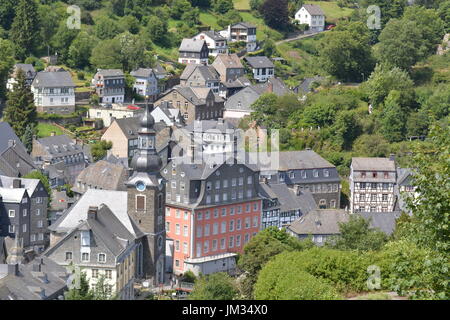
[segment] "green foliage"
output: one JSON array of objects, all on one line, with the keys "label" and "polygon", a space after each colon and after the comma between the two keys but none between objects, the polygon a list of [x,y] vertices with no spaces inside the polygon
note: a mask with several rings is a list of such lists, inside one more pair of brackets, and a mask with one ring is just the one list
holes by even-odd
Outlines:
[{"label": "green foliage", "polygon": [[234,283],[234,280],[228,274],[224,273],[215,273],[208,276],[201,276],[196,280],[193,291],[189,297],[190,300],[233,300],[236,296],[238,292]]},{"label": "green foliage", "polygon": [[112,142],[103,140],[101,140],[91,145],[91,153],[95,162],[100,160],[104,158],[106,156],[108,149],[109,151],[112,147]]},{"label": "green foliage", "polygon": [[32,152],[33,144],[33,138],[35,131],[33,125],[27,125],[23,136],[21,138],[22,143],[23,143],[26,148],[28,153],[30,153]]},{"label": "green foliage", "polygon": [[191,283],[195,283],[195,282],[197,278],[193,272],[189,270],[184,273],[181,279],[181,281]]},{"label": "green foliage", "polygon": [[39,21],[37,8],[38,8],[36,0],[19,0],[15,8],[15,15],[11,30],[11,38],[14,39],[16,57],[22,60],[36,49],[39,38]]},{"label": "green foliage", "polygon": [[231,0],[212,0],[212,8],[214,12],[221,14],[226,14],[226,13],[234,8],[233,1]]},{"label": "green foliage", "polygon": [[268,26],[277,30],[285,30],[289,23],[288,4],[288,0],[265,0],[260,9],[260,11],[262,14],[265,22]]},{"label": "green foliage", "polygon": [[0,37],[0,100],[5,99],[6,93],[6,83],[9,76],[11,70],[14,64],[14,53],[13,44],[11,41],[2,39]]},{"label": "green foliage", "polygon": [[94,47],[96,42],[96,39],[88,34],[87,32],[81,31],[72,42],[69,48],[68,54],[68,58],[67,62],[69,66],[82,69],[90,65],[90,58]]},{"label": "green foliage", "polygon": [[8,92],[7,97],[8,98],[6,106],[4,110],[4,120],[9,123],[17,135],[17,136],[22,137],[25,133],[26,127],[29,125],[36,125],[37,123],[36,119],[37,115],[34,103],[34,98],[29,86],[26,84],[25,73],[21,70],[17,73],[16,82],[13,86],[13,90]]},{"label": "green foliage", "polygon": [[96,37],[100,39],[100,40],[111,39],[118,35],[121,31],[119,26],[117,22],[114,20],[108,17],[104,16],[100,16],[95,22],[95,29],[94,27]]},{"label": "green foliage", "polygon": [[341,250],[356,250],[361,251],[380,250],[387,240],[387,236],[382,231],[370,228],[370,222],[360,216],[352,215],[347,223],[339,223],[340,234],[331,245],[331,247]]},{"label": "green foliage", "polygon": [[147,26],[145,30],[148,34],[151,40],[156,43],[162,43],[166,36],[166,34],[168,30],[168,24],[167,20],[161,18],[156,16],[151,16],[148,21]]},{"label": "green foliage", "polygon": [[390,142],[396,142],[401,141],[405,138],[406,130],[406,125],[407,115],[406,110],[402,108],[400,104],[401,98],[401,93],[396,90],[392,90],[387,97],[385,102],[385,106],[382,112],[381,123],[381,131],[385,138]]},{"label": "green foliage", "polygon": [[89,282],[87,279],[86,273],[85,272],[81,272],[79,282],[80,285],[79,288],[73,288],[69,290],[69,291],[65,293],[65,300],[92,300],[93,296],[89,289]]}]

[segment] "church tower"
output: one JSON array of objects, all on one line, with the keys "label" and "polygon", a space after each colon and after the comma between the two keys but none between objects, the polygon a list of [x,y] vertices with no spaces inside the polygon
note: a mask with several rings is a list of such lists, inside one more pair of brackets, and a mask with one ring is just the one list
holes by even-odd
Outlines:
[{"label": "church tower", "polygon": [[138,142],[138,150],[131,162],[131,167],[134,171],[130,179],[126,182],[128,197],[128,215],[133,219],[135,223],[144,234],[139,244],[137,261],[138,269],[138,276],[147,279],[152,279],[154,286],[164,282],[165,242],[165,183],[160,173],[162,165],[162,161],[156,151],[156,133],[154,127],[155,122],[151,112],[152,106],[147,106],[145,111],[140,120],[140,126]]}]

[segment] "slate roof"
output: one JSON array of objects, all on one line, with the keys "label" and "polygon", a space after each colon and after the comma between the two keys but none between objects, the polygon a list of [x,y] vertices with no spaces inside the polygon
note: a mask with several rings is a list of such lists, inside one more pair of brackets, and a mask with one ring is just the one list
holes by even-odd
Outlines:
[{"label": "slate roof", "polygon": [[350,215],[343,210],[339,209],[316,209],[303,216],[291,223],[288,227],[289,230],[298,235],[336,235],[340,234],[339,223],[344,223],[349,221]]},{"label": "slate roof", "polygon": [[303,150],[301,151],[288,151],[280,152],[279,163],[280,163],[279,170],[282,171],[306,169],[334,168],[335,166],[323,158],[318,154],[312,150]]},{"label": "slate roof", "polygon": [[14,71],[12,76],[17,76],[18,70],[22,70],[24,72],[27,79],[33,79],[36,74],[36,72],[32,64],[16,64],[13,69]]},{"label": "slate roof", "polygon": [[0,154],[0,174],[16,177],[23,176],[34,170],[37,170],[38,168],[33,161],[30,155],[23,149],[18,145],[16,145],[7,149]]},{"label": "slate roof", "polygon": [[77,178],[73,188],[73,191],[81,193],[84,193],[84,189],[78,187],[78,183],[89,185],[98,189],[107,190],[125,190],[125,185],[124,183],[128,176],[126,168],[119,164],[113,164],[104,160],[100,160],[81,171]]},{"label": "slate roof", "polygon": [[235,126],[226,120],[222,119],[223,120],[197,120],[185,126],[184,129],[190,132],[200,132],[204,132],[208,130],[216,130],[221,132],[225,132],[228,130],[235,130],[236,128]]},{"label": "slate roof", "polygon": [[42,138],[37,139],[37,142],[43,146],[48,156],[55,157],[60,157],[74,155],[80,153],[84,153],[82,146],[77,144],[70,138],[66,135],[58,135]]},{"label": "slate roof", "polygon": [[20,203],[22,200],[26,192],[26,188],[13,188],[15,189],[0,187],[0,198],[2,202],[11,203]]},{"label": "slate roof", "polygon": [[388,158],[378,158],[374,157],[370,158],[365,158],[359,157],[361,158],[352,158],[352,162],[351,167],[352,165],[353,170],[362,171],[396,171],[395,161],[391,160]]},{"label": "slate roof", "polygon": [[69,72],[65,71],[61,72],[50,72],[42,71],[38,72],[35,78],[32,83],[32,86],[36,88],[55,87],[71,87],[75,88],[75,85]]},{"label": "slate roof", "polygon": [[100,207],[103,204],[112,209],[114,214],[117,218],[127,229],[131,234],[136,235],[137,229],[135,225],[132,221],[127,212],[128,195],[126,191],[114,191],[108,190],[88,189],[81,198],[66,211],[64,213],[53,225],[49,226],[49,230],[60,232],[68,232],[79,225],[80,221],[86,220],[89,207],[94,206]]},{"label": "slate roof", "polygon": [[15,141],[16,145],[20,146],[23,150],[27,150],[23,144],[14,131],[10,125],[6,122],[0,122],[0,153],[4,152],[9,146],[9,141],[11,140]]},{"label": "slate roof", "polygon": [[237,55],[235,54],[218,54],[216,58],[216,60],[220,60],[226,68],[244,68],[241,61]]},{"label": "slate roof", "polygon": [[325,14],[321,8],[320,6],[312,4],[304,4],[303,7],[312,15],[325,15]]},{"label": "slate roof", "polygon": [[167,71],[163,68],[159,62],[158,61],[155,65],[154,70],[155,74],[158,75],[165,75],[163,76],[167,75]]},{"label": "slate roof", "polygon": [[97,72],[97,74],[101,75],[104,77],[124,77],[124,74],[122,70],[118,69],[98,69]]},{"label": "slate roof", "polygon": [[216,41],[219,40],[226,40],[226,38],[221,35],[220,34],[219,32],[212,30],[207,30],[209,31],[204,31],[198,34],[197,35],[197,36],[201,34],[205,34],[206,35],[212,39]]},{"label": "slate roof", "polygon": [[318,76],[313,77],[305,78],[300,84],[300,85],[294,88],[294,92],[298,94],[299,93],[307,94],[307,93],[311,92],[311,85],[315,82],[319,82],[325,79],[323,78],[325,77]]},{"label": "slate roof", "polygon": [[220,77],[218,73],[213,66],[209,66],[194,64],[188,64],[184,70],[180,77],[180,80],[188,80],[194,71],[198,70],[205,81],[219,81]]},{"label": "slate roof", "polygon": [[355,213],[370,221],[370,227],[379,229],[387,235],[391,235],[394,231],[396,227],[396,220],[400,217],[401,213],[399,212],[362,212],[358,213]]},{"label": "slate roof", "polygon": [[264,56],[247,56],[249,57],[245,57],[245,59],[249,65],[253,68],[274,68],[274,64],[273,63],[268,57]]},{"label": "slate roof", "polygon": [[199,53],[203,50],[202,49],[206,42],[204,41],[206,40],[199,40],[184,38],[186,39],[183,39],[181,44],[179,48],[179,51],[186,52],[195,52]]},{"label": "slate roof", "polygon": [[221,84],[227,88],[242,88],[253,85],[252,84],[252,83],[246,76],[242,76],[236,79],[237,80],[224,82]]},{"label": "slate roof", "polygon": [[408,168],[397,168],[397,184],[400,186],[407,186],[411,185],[412,181],[412,177],[414,173],[413,173],[412,169]]},{"label": "slate roof", "polygon": [[130,73],[132,77],[147,78],[145,79],[150,78],[151,74],[154,73],[154,70],[150,68],[140,68],[136,70],[135,70]]},{"label": "slate roof", "polygon": [[[212,91],[211,88],[205,87],[186,87],[178,85],[169,90],[165,95],[166,95],[175,90],[185,98],[195,105],[204,105],[206,102],[205,98],[206,98],[209,92]],[[215,102],[222,102],[225,100],[216,94],[214,94],[215,100]]]},{"label": "slate roof", "polygon": [[295,191],[283,183],[277,184],[272,184],[260,183],[261,195],[266,198],[273,199],[278,199],[280,206],[280,212],[287,212],[296,210],[300,210],[302,213],[304,215],[317,208],[315,200],[310,192],[302,192],[298,195],[296,195]]},{"label": "slate roof", "polygon": [[232,23],[231,28],[256,28],[256,25],[253,24],[249,22],[239,22],[237,23],[233,24]]},{"label": "slate roof", "polygon": [[60,266],[47,257],[43,256],[38,256],[33,260],[25,264],[13,265],[0,265],[0,300],[52,300],[57,299],[59,295],[63,295],[63,293],[67,288],[66,281],[69,275],[66,271],[65,267]]},{"label": "slate roof", "polygon": [[35,179],[17,178],[5,176],[0,175],[0,187],[7,188],[12,188],[13,184],[13,181],[19,179],[21,182],[21,187],[26,189],[30,197],[31,196],[32,196],[36,190],[37,187],[40,181],[41,180]]}]

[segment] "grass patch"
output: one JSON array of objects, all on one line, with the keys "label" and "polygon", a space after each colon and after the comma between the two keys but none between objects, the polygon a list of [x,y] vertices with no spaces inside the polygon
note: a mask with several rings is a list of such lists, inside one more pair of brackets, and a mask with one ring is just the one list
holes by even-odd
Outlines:
[{"label": "grass patch", "polygon": [[248,0],[234,0],[234,8],[237,10],[250,10],[250,1]]},{"label": "grass patch", "polygon": [[222,29],[217,23],[217,17],[211,13],[210,13],[206,11],[202,11],[204,12],[200,12],[200,14],[199,18],[202,25],[210,26],[212,28],[210,29],[218,30],[222,30]]},{"label": "grass patch", "polygon": [[335,23],[340,19],[345,17],[349,17],[352,13],[354,9],[348,8],[340,8],[335,1],[305,1],[306,4],[315,4],[320,6],[325,13],[326,17],[326,21],[329,22]]},{"label": "grass patch", "polygon": [[38,135],[39,138],[42,138],[51,136],[51,132],[55,132],[56,135],[63,135],[64,133],[60,128],[51,124],[45,123],[38,123],[37,127]]},{"label": "grass patch", "polygon": [[357,300],[392,300],[392,298],[389,294],[381,292],[377,292],[379,293],[372,293],[365,295],[357,297]]}]

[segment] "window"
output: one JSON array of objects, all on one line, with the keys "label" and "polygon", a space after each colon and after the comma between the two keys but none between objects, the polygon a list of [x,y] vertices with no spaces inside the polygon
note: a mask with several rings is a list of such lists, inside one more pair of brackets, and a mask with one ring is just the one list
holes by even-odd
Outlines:
[{"label": "window", "polygon": [[229,248],[233,248],[234,246],[234,236],[230,236],[229,241]]},{"label": "window", "polygon": [[251,208],[250,205],[251,204],[246,204],[246,213],[249,213]]},{"label": "window", "polygon": [[105,270],[105,278],[108,279],[112,279],[112,270]]},{"label": "window", "polygon": [[389,178],[389,173],[388,172],[384,172],[384,177],[385,179]]},{"label": "window", "polygon": [[15,233],[15,226],[13,225],[9,225],[9,233]]},{"label": "window", "polygon": [[371,194],[371,201],[373,202],[377,200],[377,195],[375,194]]},{"label": "window", "polygon": [[307,174],[305,170],[302,170],[301,173],[302,178],[305,179],[307,178]]},{"label": "window", "polygon": [[181,241],[177,240],[175,242],[175,251],[178,251],[176,252],[180,251],[180,242]]},{"label": "window", "polygon": [[226,240],[227,239],[223,238],[221,240],[221,248],[223,251],[226,247],[226,243],[225,242]]},{"label": "window", "polygon": [[253,226],[254,228],[258,227],[258,220],[259,222],[258,216],[254,216],[253,219]]},{"label": "window", "polygon": [[237,235],[236,238],[236,247],[240,247],[241,245],[241,235]]},{"label": "window", "polygon": [[180,212],[177,208],[176,213],[176,218],[180,218]]},{"label": "window", "polygon": [[197,238],[203,237],[202,236],[202,226],[197,226],[196,234]]},{"label": "window", "polygon": [[234,220],[230,220],[229,223],[229,232],[233,232],[234,230],[234,222],[235,222]]},{"label": "window", "polygon": [[329,177],[329,170],[328,169],[324,169],[324,177]]},{"label": "window", "polygon": [[218,242],[215,238],[212,242],[212,251],[217,251],[218,247]]},{"label": "window", "polygon": [[31,234],[30,239],[31,242],[35,242],[36,240],[36,235],[35,234]]},{"label": "window", "polygon": [[211,190],[212,186],[212,183],[211,182],[207,182],[207,190]]},{"label": "window", "polygon": [[388,201],[388,194],[382,194],[382,201]]},{"label": "window", "polygon": [[389,184],[387,183],[383,183],[382,186],[383,190],[388,190],[389,186]]},{"label": "window", "polygon": [[238,219],[236,222],[236,230],[239,230],[237,231],[241,230],[241,219]]},{"label": "window", "polygon": [[364,178],[366,177],[366,172],[362,171],[364,172],[361,172],[361,177]]},{"label": "window", "polygon": [[15,210],[9,210],[8,212],[8,216],[11,218],[14,218],[15,216]]},{"label": "window", "polygon": [[208,253],[209,251],[209,241],[205,241],[204,244],[204,253]]},{"label": "window", "polygon": [[214,223],[213,226],[213,235],[217,235],[219,231],[218,232],[219,227],[218,223]]},{"label": "window", "polygon": [[225,217],[227,214],[226,208],[222,208],[222,212],[221,210],[222,214],[221,212],[222,217]]},{"label": "window", "polygon": [[188,246],[187,242],[183,242],[183,252],[184,254],[188,254]]},{"label": "window", "polygon": [[66,252],[65,255],[65,259],[66,261],[74,259],[73,258],[73,253],[71,252]]},{"label": "window", "polygon": [[331,200],[330,204],[331,208],[336,208],[336,200]]},{"label": "window", "polygon": [[25,232],[23,233],[27,232],[27,224],[23,224],[22,227],[22,232]]},{"label": "window", "polygon": [[371,189],[376,190],[377,188],[377,183],[371,183]]},{"label": "window", "polygon": [[92,278],[98,278],[98,271],[100,270],[96,269],[92,269]]},{"label": "window", "polygon": [[40,241],[44,240],[44,234],[43,233],[39,233],[38,236],[38,240]]},{"label": "window", "polygon": [[366,183],[360,183],[360,188],[362,189],[366,189]]},{"label": "window", "polygon": [[186,210],[184,213],[184,220],[188,220],[188,213]]},{"label": "window", "polygon": [[170,232],[170,222],[166,221],[166,232]]},{"label": "window", "polygon": [[254,203],[253,206],[253,211],[258,211],[259,206],[258,203]]},{"label": "window", "polygon": [[183,227],[183,236],[188,237],[188,227],[189,226],[185,225]]},{"label": "window", "polygon": [[197,219],[198,221],[202,220],[202,212],[197,212]]},{"label": "window", "polygon": [[145,210],[145,196],[136,196],[136,210],[140,210],[141,211]]},{"label": "window", "polygon": [[208,224],[206,224],[204,228],[204,236],[209,236],[210,234],[210,225]]},{"label": "window", "polygon": [[216,180],[215,183],[215,189],[220,189],[220,180]]},{"label": "window", "polygon": [[221,233],[226,233],[227,231],[227,223],[228,222],[224,221],[221,223]]},{"label": "window", "polygon": [[40,209],[36,209],[36,215],[39,216],[41,212],[40,213]]},{"label": "window", "polygon": [[314,177],[318,177],[319,176],[318,171],[319,170],[315,169],[313,171],[313,175]]},{"label": "window", "polygon": [[27,209],[23,209],[23,217],[26,217],[27,215]]},{"label": "window", "polygon": [[248,176],[247,179],[247,184],[252,184],[253,182],[253,176]]},{"label": "window", "polygon": [[82,261],[85,262],[89,262],[90,258],[89,257],[89,253],[82,253]]},{"label": "window", "polygon": [[180,225],[178,224],[176,224],[176,228],[175,233],[176,235],[180,235]]},{"label": "window", "polygon": [[219,216],[218,209],[214,209],[214,218],[218,218]]},{"label": "window", "polygon": [[250,227],[250,223],[251,225],[250,218],[248,217],[246,218],[245,219],[245,229],[251,228]]}]

